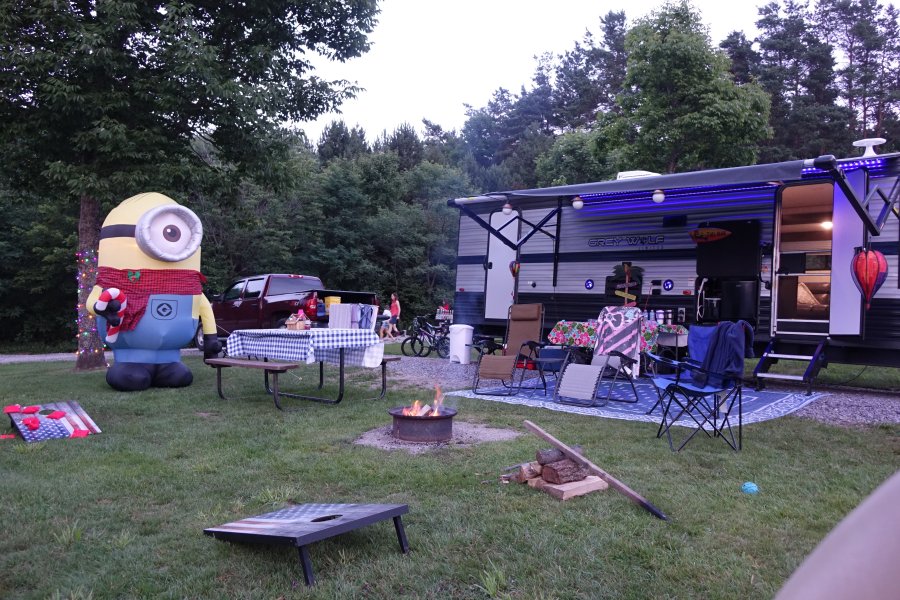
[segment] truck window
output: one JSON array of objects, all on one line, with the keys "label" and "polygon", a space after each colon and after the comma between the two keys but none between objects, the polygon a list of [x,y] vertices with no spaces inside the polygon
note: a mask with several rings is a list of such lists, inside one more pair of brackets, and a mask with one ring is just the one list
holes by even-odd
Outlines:
[{"label": "truck window", "polygon": [[223,301],[229,301],[238,299],[240,297],[245,285],[246,281],[242,280],[233,284],[224,292],[223,297]]},{"label": "truck window", "polygon": [[247,286],[242,297],[245,299],[251,299],[258,298],[261,294],[265,281],[262,277],[257,279],[251,279],[247,281]]},{"label": "truck window", "polygon": [[319,278],[305,276],[303,277],[274,277],[270,278],[269,286],[267,295],[272,296],[286,294],[295,294],[299,292],[303,292],[322,289],[323,285]]}]

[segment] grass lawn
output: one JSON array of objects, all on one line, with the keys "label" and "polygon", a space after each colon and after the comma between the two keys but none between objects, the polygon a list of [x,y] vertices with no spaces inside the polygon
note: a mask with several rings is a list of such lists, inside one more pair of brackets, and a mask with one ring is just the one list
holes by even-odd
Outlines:
[{"label": "grass lawn", "polygon": [[[286,399],[301,411],[281,414],[263,392],[259,372],[225,371],[227,402],[215,396],[215,372],[190,357],[196,380],[190,388],[122,394],[106,386],[103,372],[72,373],[72,363],[40,363],[0,366],[2,405],[77,399],[104,431],[100,436],[27,445],[19,439],[0,441],[0,598],[708,598],[770,598],[806,555],[839,520],[900,465],[898,426],[845,430],[791,417],[745,427],[743,452],[734,453],[718,440],[697,439],[678,455],[654,437],[654,425],[599,419],[475,400],[458,400],[459,419],[523,431],[516,440],[443,450],[416,456],[355,445],[358,435],[390,422],[385,409],[432,396],[433,390],[391,387],[385,401],[363,401],[373,391],[356,384],[336,407]],[[309,547],[319,586],[305,589],[295,549],[225,543],[203,535],[202,528],[304,502],[409,503],[410,513],[403,518],[412,552],[402,556],[390,520]],[[544,443],[521,426],[528,418],[569,444],[580,443],[591,460],[649,499],[672,518],[670,522],[659,521],[611,489],[563,503],[526,486],[498,483],[501,467],[529,460]],[[314,366],[300,371],[311,392],[317,377]],[[741,494],[743,481],[757,482],[759,496]],[[376,371],[366,371],[354,377],[375,384]],[[283,388],[297,383],[285,375]]]}]

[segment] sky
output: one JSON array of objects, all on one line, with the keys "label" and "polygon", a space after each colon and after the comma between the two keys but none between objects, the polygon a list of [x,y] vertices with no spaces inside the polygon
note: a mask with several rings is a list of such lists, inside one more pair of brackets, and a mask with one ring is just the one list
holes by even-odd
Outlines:
[{"label": "sky", "polygon": [[[465,103],[479,109],[487,104],[496,89],[503,87],[517,94],[523,86],[530,90],[536,66],[535,56],[548,52],[558,55],[572,49],[588,29],[600,39],[600,17],[611,11],[625,11],[628,27],[663,4],[662,0],[457,0],[437,3],[430,0],[381,0],[378,23],[370,37],[372,48],[361,57],[342,63],[324,61],[316,64],[316,75],[328,79],[346,79],[363,88],[356,99],[343,103],[340,114],[329,113],[312,122],[299,124],[313,143],[317,143],[324,128],[333,120],[342,119],[349,127],[362,126],[370,143],[385,131],[391,133],[403,123],[410,123],[421,135],[423,117],[447,130],[460,130],[465,121]],[[759,7],[767,0],[732,2],[721,0],[692,0],[708,26],[714,46],[736,29],[753,39]]]}]

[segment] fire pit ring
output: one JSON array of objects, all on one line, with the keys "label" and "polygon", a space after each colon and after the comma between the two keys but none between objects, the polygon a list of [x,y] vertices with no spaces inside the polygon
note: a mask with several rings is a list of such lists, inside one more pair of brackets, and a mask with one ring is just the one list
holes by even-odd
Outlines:
[{"label": "fire pit ring", "polygon": [[393,417],[392,435],[397,439],[414,442],[438,442],[449,441],[452,437],[452,419],[457,414],[456,410],[441,407],[438,415],[414,416],[403,414],[404,407],[396,407],[388,411]]}]

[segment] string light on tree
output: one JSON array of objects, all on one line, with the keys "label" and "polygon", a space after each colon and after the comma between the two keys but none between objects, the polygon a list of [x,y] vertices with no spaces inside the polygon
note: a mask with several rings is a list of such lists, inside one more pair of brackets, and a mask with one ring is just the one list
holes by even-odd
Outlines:
[{"label": "string light on tree", "polygon": [[75,354],[98,354],[104,351],[102,345],[97,348],[90,348],[88,343],[82,343],[82,340],[87,340],[92,335],[97,333],[97,327],[95,318],[85,308],[81,301],[82,298],[87,298],[96,280],[98,271],[97,264],[97,253],[93,248],[76,252],[78,296],[79,300],[76,305],[76,323],[78,348]]}]

